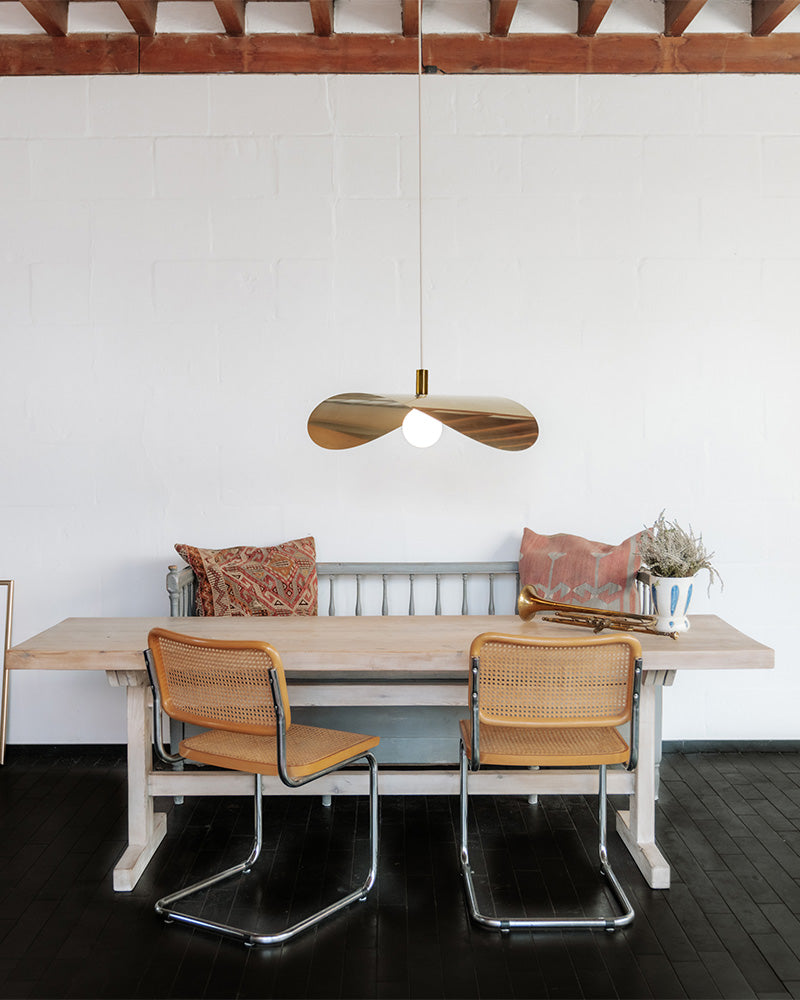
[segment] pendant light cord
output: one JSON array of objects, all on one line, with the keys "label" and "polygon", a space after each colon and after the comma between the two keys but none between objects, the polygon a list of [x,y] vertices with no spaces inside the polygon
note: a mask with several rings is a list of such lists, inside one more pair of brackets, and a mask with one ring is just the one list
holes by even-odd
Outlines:
[{"label": "pendant light cord", "polygon": [[423,347],[423,232],[422,209],[422,89],[421,85],[422,71],[422,0],[418,0],[418,31],[417,35],[418,45],[417,75],[418,119],[418,195],[419,275],[418,279],[419,295],[419,368],[424,370]]}]

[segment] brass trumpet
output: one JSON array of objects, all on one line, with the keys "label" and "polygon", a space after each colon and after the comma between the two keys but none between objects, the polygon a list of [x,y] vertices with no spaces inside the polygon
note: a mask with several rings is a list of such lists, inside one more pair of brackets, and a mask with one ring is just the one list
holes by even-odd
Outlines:
[{"label": "brass trumpet", "polygon": [[582,607],[546,600],[537,596],[532,586],[526,584],[518,597],[518,613],[521,619],[526,620],[532,619],[540,612],[551,612],[542,620],[590,628],[597,633],[606,628],[628,632],[633,631],[667,635],[675,639],[679,636],[677,632],[664,633],[655,628],[656,616]]}]

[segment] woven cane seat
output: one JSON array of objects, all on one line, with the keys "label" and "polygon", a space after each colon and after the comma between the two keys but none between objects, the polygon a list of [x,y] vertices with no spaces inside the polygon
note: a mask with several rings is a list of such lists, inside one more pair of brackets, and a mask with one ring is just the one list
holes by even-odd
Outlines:
[{"label": "woven cane seat", "polygon": [[[275,737],[220,730],[210,730],[180,741],[180,754],[188,759],[225,768],[268,775],[277,775],[277,745]],[[379,737],[293,724],[287,729],[287,771],[291,777],[296,778],[319,772],[349,759],[360,756],[378,745]]]},{"label": "woven cane seat", "polygon": [[[613,727],[549,728],[534,728],[507,726],[495,726],[483,723],[480,727],[479,753],[481,763],[499,765],[561,767],[627,763],[630,751],[627,743]],[[461,720],[460,727],[467,753],[471,755],[469,720]]]}]

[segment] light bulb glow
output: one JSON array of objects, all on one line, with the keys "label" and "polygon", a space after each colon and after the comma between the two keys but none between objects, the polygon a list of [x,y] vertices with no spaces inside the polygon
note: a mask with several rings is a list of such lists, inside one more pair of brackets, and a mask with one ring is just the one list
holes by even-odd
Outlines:
[{"label": "light bulb glow", "polygon": [[423,448],[431,446],[437,442],[441,436],[443,426],[441,422],[427,414],[415,409],[411,409],[404,419],[402,425],[402,431],[405,438],[413,446]]}]

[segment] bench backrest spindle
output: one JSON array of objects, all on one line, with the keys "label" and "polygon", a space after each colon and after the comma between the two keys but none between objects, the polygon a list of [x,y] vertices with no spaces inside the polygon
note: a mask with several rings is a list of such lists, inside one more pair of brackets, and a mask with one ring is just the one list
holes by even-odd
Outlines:
[{"label": "bench backrest spindle", "polygon": [[[495,615],[498,603],[503,614],[515,614],[519,588],[518,565],[516,561],[498,562],[438,563],[317,563],[321,601],[320,610],[323,615],[325,584],[327,580],[327,615],[402,614],[427,614],[442,615],[446,606],[454,609],[448,613],[456,613],[455,594],[450,590],[460,578],[460,615],[470,615],[470,596],[481,609],[477,613]],[[196,581],[191,567],[169,566],[167,581],[171,617],[193,616],[195,612]],[[503,597],[498,602],[495,583],[498,577],[504,581]],[[407,603],[399,603],[407,587]],[[428,580],[432,586],[427,590]]]},{"label": "bench backrest spindle", "polygon": [[[516,615],[520,585],[517,561],[500,562],[440,563],[317,563],[320,598],[320,613],[325,614],[323,596],[327,580],[327,615],[348,614],[363,615],[418,614],[431,615],[458,614],[458,591],[460,578],[460,614]],[[170,566],[167,578],[171,617],[194,616],[196,583],[192,568]],[[636,580],[639,611],[646,614],[651,613],[649,575],[643,570]],[[407,603],[402,597],[407,587]]]}]

